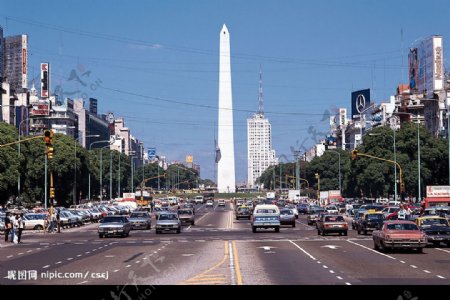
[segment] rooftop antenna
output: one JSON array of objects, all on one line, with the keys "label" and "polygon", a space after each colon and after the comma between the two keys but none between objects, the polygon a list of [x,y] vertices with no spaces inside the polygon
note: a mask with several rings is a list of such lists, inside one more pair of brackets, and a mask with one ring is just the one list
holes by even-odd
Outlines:
[{"label": "rooftop antenna", "polygon": [[258,101],[258,110],[257,114],[263,116],[264,116],[264,104],[263,97],[262,80],[262,72],[261,67],[260,65],[259,80],[259,84]]}]

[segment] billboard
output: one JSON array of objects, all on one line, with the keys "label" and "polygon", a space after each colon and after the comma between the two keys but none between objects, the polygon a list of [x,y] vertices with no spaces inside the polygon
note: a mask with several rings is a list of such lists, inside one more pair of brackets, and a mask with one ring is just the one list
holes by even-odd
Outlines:
[{"label": "billboard", "polygon": [[193,163],[193,156],[191,155],[187,155],[186,158],[186,163]]},{"label": "billboard", "polygon": [[346,108],[340,108],[339,111],[339,125],[341,126],[345,126],[346,124],[346,118],[347,112]]},{"label": "billboard", "polygon": [[110,112],[107,117],[109,132],[110,136],[114,136],[115,134],[115,121],[114,114]]},{"label": "billboard", "polygon": [[22,77],[21,75],[22,81],[22,88],[26,88],[28,87],[27,76],[27,37],[26,35],[22,35]]},{"label": "billboard", "polygon": [[360,113],[365,112],[362,114],[366,114],[365,110],[370,107],[370,89],[363,89],[365,90],[361,90],[352,92],[351,97],[352,119],[359,119],[360,117]]},{"label": "billboard", "polygon": [[418,76],[418,49],[416,48],[411,48],[408,57],[408,63],[409,85],[411,90],[417,90]]},{"label": "billboard", "polygon": [[437,90],[442,90],[444,87],[444,78],[443,55],[443,49],[442,36],[433,36],[424,40],[420,41],[417,47],[417,58],[418,62],[417,81],[417,91],[425,93],[427,97],[432,98],[433,92]]},{"label": "billboard", "polygon": [[34,105],[32,107],[31,115],[36,116],[49,116],[50,110],[50,105],[47,103],[40,104],[42,103]]},{"label": "billboard", "polygon": [[49,70],[49,63],[41,63],[41,98],[48,98],[49,96],[50,85]]},{"label": "billboard", "polygon": [[450,186],[427,186],[426,189],[426,197],[450,197]]},{"label": "billboard", "polygon": [[148,148],[148,153],[147,151],[148,157],[148,159],[151,160],[155,158],[156,156],[156,148]]}]

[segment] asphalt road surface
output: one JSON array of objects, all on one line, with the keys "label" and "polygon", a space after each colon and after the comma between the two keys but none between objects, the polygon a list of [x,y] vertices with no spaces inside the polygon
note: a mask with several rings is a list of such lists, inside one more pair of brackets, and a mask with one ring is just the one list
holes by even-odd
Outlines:
[{"label": "asphalt road surface", "polygon": [[422,254],[409,251],[397,251],[385,254],[374,250],[371,236],[357,235],[356,231],[350,230],[348,236],[329,235],[324,237],[318,236],[315,227],[306,225],[306,217],[301,215],[297,221],[295,228],[283,226],[278,234],[271,230],[260,230],[253,234],[248,220],[235,220],[232,203],[227,202],[225,208],[217,206],[217,201],[212,209],[197,205],[195,226],[183,226],[181,234],[171,233],[155,234],[154,227],[150,230],[133,230],[128,238],[99,238],[97,232],[98,223],[65,230],[59,234],[25,231],[22,244],[0,243],[0,284],[12,285],[29,284],[44,285],[49,284],[68,285],[122,285],[133,284],[156,285],[276,285],[294,284],[317,285],[405,284],[410,285],[450,285],[450,247],[426,248]]}]

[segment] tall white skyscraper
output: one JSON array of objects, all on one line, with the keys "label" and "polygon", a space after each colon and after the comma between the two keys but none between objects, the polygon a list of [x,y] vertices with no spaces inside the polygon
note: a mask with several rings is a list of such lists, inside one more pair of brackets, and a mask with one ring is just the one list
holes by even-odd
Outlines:
[{"label": "tall white skyscraper", "polygon": [[263,106],[262,75],[260,71],[259,93],[258,100],[259,105],[258,112],[254,114],[252,118],[247,119],[248,154],[248,187],[252,188],[256,186],[256,181],[269,166],[277,164],[277,160],[275,156],[275,150],[272,150],[271,127],[269,120],[265,118],[264,113]]},{"label": "tall white skyscraper", "polygon": [[220,51],[219,74],[219,92],[218,127],[218,147],[216,155],[216,162],[218,163],[217,186],[219,192],[224,193],[233,193],[236,191],[235,180],[235,162],[234,149],[233,116],[231,73],[230,54],[230,38],[228,30],[225,24],[224,25],[220,32]]}]

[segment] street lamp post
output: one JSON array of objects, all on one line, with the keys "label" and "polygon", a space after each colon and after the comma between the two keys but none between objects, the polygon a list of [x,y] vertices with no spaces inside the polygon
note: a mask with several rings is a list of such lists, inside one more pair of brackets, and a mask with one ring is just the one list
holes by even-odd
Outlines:
[{"label": "street lamp post", "polygon": [[319,173],[315,173],[315,177],[318,181],[318,189],[317,194],[317,198],[320,202],[320,175]]},{"label": "street lamp post", "polygon": [[298,150],[294,150],[294,155],[296,162],[296,166],[295,164],[296,170],[295,168],[296,186],[296,190],[299,190],[300,188],[300,183],[299,176],[300,178],[299,171],[299,159],[300,151]]},{"label": "street lamp post", "polygon": [[421,201],[421,168],[420,143],[420,121],[418,118],[417,123],[417,134],[418,152],[418,195],[417,202],[420,203]]},{"label": "street lamp post", "polygon": [[[396,132],[394,128],[393,130],[393,135],[386,135],[388,136],[392,138],[393,138],[394,157],[394,163],[395,161],[394,170],[394,200],[396,201],[398,197],[397,186],[397,167],[396,162],[397,164],[396,157]],[[382,134],[373,133],[368,134],[371,136],[377,136]]]},{"label": "street lamp post", "polygon": [[[81,137],[78,137],[78,138],[74,140],[74,155],[75,159],[74,166],[74,180],[73,197],[73,204],[76,205],[76,190],[77,178],[76,174],[77,164],[77,156],[76,147],[77,143]],[[101,135],[87,135],[86,138],[94,137],[98,137]]]},{"label": "street lamp post", "polygon": [[[91,178],[90,173],[89,171],[88,178],[88,198],[90,201],[91,197]],[[95,141],[91,143],[90,143],[89,147],[89,151],[91,150],[91,146],[97,143],[104,143],[108,142],[109,144],[110,140],[102,140],[100,141]]]},{"label": "street lamp post", "polygon": [[329,152],[333,153],[338,154],[339,158],[338,165],[339,163],[338,167],[339,179],[339,191],[342,192],[341,187],[341,155],[338,151],[330,150],[326,150]]}]

